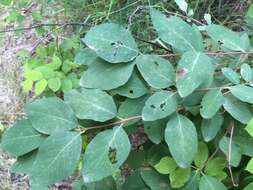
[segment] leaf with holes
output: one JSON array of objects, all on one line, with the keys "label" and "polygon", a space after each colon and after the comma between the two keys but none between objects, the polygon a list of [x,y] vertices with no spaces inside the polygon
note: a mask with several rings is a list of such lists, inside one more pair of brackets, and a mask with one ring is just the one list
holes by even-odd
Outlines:
[{"label": "leaf with holes", "polygon": [[140,72],[144,79],[151,87],[159,89],[169,87],[173,85],[175,80],[175,72],[173,67],[169,61],[160,57],[156,55],[141,55],[136,58],[135,62]]},{"label": "leaf with holes", "polygon": [[109,120],[115,117],[116,115],[117,110],[116,106],[112,97],[105,92],[101,90],[97,89],[83,89],[81,90],[83,91],[79,92],[77,90],[73,90],[65,94],[64,98],[66,102],[73,110],[76,116],[80,119],[89,119],[102,122]]},{"label": "leaf with holes", "polygon": [[51,97],[49,98],[39,99],[31,103],[26,104],[25,107],[25,112],[27,113],[28,117],[31,122],[33,127],[40,132],[46,134],[50,134],[55,131],[58,130],[70,130],[76,128],[78,124],[75,116],[73,111],[72,111],[71,107],[64,103],[61,99],[55,97]]},{"label": "leaf with holes", "polygon": [[220,113],[218,113],[210,119],[203,119],[201,125],[201,129],[202,135],[206,143],[212,140],[216,137],[217,134],[220,130],[222,126],[224,118],[223,117]]},{"label": "leaf with holes", "polygon": [[84,73],[80,80],[80,84],[82,87],[89,88],[96,88],[104,90],[109,90],[114,89],[123,85],[127,83],[127,82],[131,76],[134,68],[134,63],[116,64],[118,65],[108,63],[101,60],[92,64],[91,64],[87,71]]},{"label": "leaf with holes", "polygon": [[244,102],[251,103],[252,105],[253,101],[253,88],[245,85],[237,85],[235,86],[229,87],[230,90],[233,95],[240,100]]},{"label": "leaf with holes", "polygon": [[158,33],[159,37],[165,42],[171,45],[179,51],[181,52],[192,51],[203,51],[203,41],[202,36],[201,36],[199,31],[194,29],[180,18],[175,16],[172,16],[168,18],[160,12],[154,9],[151,9],[150,13],[151,15],[151,19],[154,26],[154,27]]},{"label": "leaf with holes", "polygon": [[136,70],[135,69],[131,77],[128,82],[124,85],[114,90],[112,90],[112,93],[115,93],[120,95],[123,96],[130,98],[138,98],[148,93],[149,91],[148,87],[147,86]]},{"label": "leaf with holes", "polygon": [[232,50],[236,51],[240,51],[245,52],[249,50],[249,47],[247,41],[243,40],[240,35],[239,33],[234,32],[223,26],[218,25],[214,24],[211,24],[206,27],[207,34],[214,40],[224,49]]},{"label": "leaf with holes", "polygon": [[214,71],[214,67],[209,57],[203,53],[199,52],[188,52],[184,53],[178,64],[177,69],[176,86],[178,90],[178,92],[181,97],[185,97],[189,95],[202,84],[203,84],[207,81],[211,80],[213,77]]},{"label": "leaf with holes", "polygon": [[177,101],[176,94],[168,91],[160,91],[158,92],[157,92],[150,97],[149,97],[144,106],[142,112],[142,116],[144,121],[153,121],[164,118],[170,115],[177,110]]},{"label": "leaf with holes", "polygon": [[217,112],[220,108],[224,102],[225,100],[221,91],[219,90],[209,90],[204,96],[202,100],[201,105],[200,113],[203,118],[208,119],[213,117]]},{"label": "leaf with holes", "polygon": [[4,134],[2,138],[1,147],[3,149],[7,151],[11,154],[15,156],[20,156],[25,154],[35,149],[40,145],[44,138],[44,137],[33,128],[31,122],[28,120],[23,120],[16,122],[13,127],[9,128]]},{"label": "leaf with holes", "polygon": [[[141,97],[136,99],[126,99],[120,106],[118,112],[118,116],[121,118],[125,119],[136,116],[140,116],[142,112],[142,110],[148,97],[146,96]],[[134,123],[139,120],[135,120],[137,121],[131,121],[125,124],[125,125],[129,125]]]},{"label": "leaf with holes", "polygon": [[111,63],[115,63],[128,62],[134,59],[138,54],[138,50],[137,45],[134,40],[134,39],[128,30],[127,30],[122,26],[117,24],[111,23],[104,23],[106,24],[101,24],[94,27],[89,30],[84,39],[82,39],[83,41],[88,47],[96,52],[98,56]]},{"label": "leaf with holes", "polygon": [[127,135],[123,129],[119,126],[112,128],[99,133],[88,145],[85,152],[84,157],[82,173],[84,181],[86,183],[100,180],[106,177],[111,175],[119,169],[119,168],[124,162],[127,158],[130,152],[130,143]]},{"label": "leaf with holes", "polygon": [[196,129],[194,125],[188,118],[184,116],[179,114],[176,114],[168,121],[167,126],[165,132],[165,140],[169,147],[171,153],[173,157],[176,161],[177,163],[180,167],[185,168],[189,167],[198,151],[198,142]]},{"label": "leaf with holes", "polygon": [[225,97],[225,102],[223,104],[224,109],[234,118],[244,124],[246,124],[250,121],[253,116],[253,115],[251,111],[247,105],[248,104],[244,104],[246,103],[241,102],[232,96],[230,95],[229,95]]},{"label": "leaf with holes", "polygon": [[63,131],[57,131],[47,138],[41,145],[32,168],[31,175],[31,179],[35,182],[42,184],[50,185],[63,179],[71,175],[74,171],[77,166],[78,162],[80,158],[81,150],[81,142],[82,142],[80,134],[75,132]]},{"label": "leaf with holes", "polygon": [[216,179],[216,178],[208,176],[204,176],[202,177],[201,177],[199,185],[199,190],[227,190],[227,189],[224,184],[223,184]]}]

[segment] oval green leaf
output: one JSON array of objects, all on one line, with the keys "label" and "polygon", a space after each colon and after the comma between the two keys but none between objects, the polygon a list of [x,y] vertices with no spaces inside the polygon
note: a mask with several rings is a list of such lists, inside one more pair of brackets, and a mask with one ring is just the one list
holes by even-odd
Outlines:
[{"label": "oval green leaf", "polygon": [[111,175],[118,170],[121,165],[122,165],[129,155],[131,146],[127,135],[120,125],[111,129],[106,130],[97,134],[95,137],[88,145],[85,152],[84,157],[82,173],[84,182],[88,183],[91,182],[98,181],[106,177]]},{"label": "oval green leaf", "polygon": [[133,63],[117,64],[118,65],[108,63],[100,60],[101,61],[95,62],[96,63],[90,65],[88,69],[81,78],[80,83],[81,87],[92,88],[96,88],[104,90],[109,90],[114,89],[123,85],[128,81],[131,76],[133,71],[134,65]]},{"label": "oval green leaf", "polygon": [[198,141],[196,129],[194,125],[188,118],[184,116],[179,114],[176,114],[168,121],[167,126],[165,132],[165,140],[169,147],[171,153],[173,157],[176,161],[179,166],[183,168],[185,168],[189,167],[198,151]]},{"label": "oval green leaf", "polygon": [[160,57],[156,55],[141,55],[136,58],[135,62],[138,68],[138,69],[146,82],[152,87],[157,89],[166,88],[174,84],[175,78],[175,72],[173,67],[169,61]]},{"label": "oval green leaf", "polygon": [[1,147],[3,149],[7,151],[11,154],[15,156],[20,156],[25,154],[39,147],[40,143],[43,141],[44,137],[33,128],[31,122],[28,120],[21,120],[14,124],[14,126],[9,128],[4,134],[2,138]]},{"label": "oval green leaf", "polygon": [[73,173],[77,166],[78,162],[80,158],[82,142],[80,134],[75,132],[63,131],[57,131],[46,139],[40,147],[35,161],[32,168],[31,175],[31,179],[35,182],[42,184],[50,185],[63,179],[69,176]]},{"label": "oval green leaf", "polygon": [[64,103],[61,99],[54,97],[49,97],[51,98],[46,98],[37,100],[33,102],[29,103],[25,105],[25,112],[27,113],[28,117],[31,122],[33,127],[40,132],[46,134],[50,134],[55,131],[58,130],[69,130],[77,127],[78,123],[73,111],[72,111],[71,107]]},{"label": "oval green leaf", "polygon": [[111,63],[115,63],[128,62],[134,59],[138,54],[138,50],[137,45],[134,40],[134,39],[128,30],[127,31],[124,27],[117,24],[111,23],[104,23],[106,24],[101,24],[94,27],[89,30],[84,39],[82,39],[83,41],[88,47],[96,52],[98,56]]},{"label": "oval green leaf", "polygon": [[99,121],[103,122],[111,119],[115,117],[117,112],[117,109],[112,97],[105,92],[101,90],[97,89],[83,89],[81,90],[83,91],[79,92],[77,90],[73,90],[65,94],[64,98],[66,103],[70,105],[70,106],[73,110],[76,116],[80,119],[90,119],[95,121]]},{"label": "oval green leaf", "polygon": [[164,118],[170,115],[177,110],[177,101],[176,94],[168,91],[160,91],[158,92],[157,92],[150,97],[149,97],[144,106],[142,112],[142,116],[144,121],[153,121]]}]

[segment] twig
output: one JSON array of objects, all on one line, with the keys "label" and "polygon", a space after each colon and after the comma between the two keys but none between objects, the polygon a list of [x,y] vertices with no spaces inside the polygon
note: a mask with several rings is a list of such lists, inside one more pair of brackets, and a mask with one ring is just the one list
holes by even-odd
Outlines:
[{"label": "twig", "polygon": [[79,127],[79,132],[84,133],[89,130],[98,129],[106,128],[114,125],[120,124],[124,124],[129,122],[133,120],[141,120],[142,118],[142,116],[135,116],[131,117],[124,119],[114,122],[102,125],[92,126],[93,127],[83,128],[82,126],[81,130]]},{"label": "twig", "polygon": [[[232,51],[228,52],[202,52],[205,53],[207,55],[221,56],[228,55],[253,55],[253,52],[241,52],[235,51]],[[165,57],[169,57],[178,56],[181,54],[174,54],[171,53],[167,54],[163,54],[158,56]]]},{"label": "twig", "polygon": [[232,183],[234,187],[238,187],[238,186],[237,182],[236,184],[233,176],[233,174],[231,166],[231,162],[232,146],[232,142],[234,130],[234,123],[232,119],[231,123],[231,127],[230,136],[229,143],[228,158],[228,167],[232,182]]},{"label": "twig", "polygon": [[90,25],[84,22],[85,23],[49,23],[45,24],[47,23],[37,24],[32,26],[20,28],[16,28],[12,29],[1,30],[0,33],[14,32],[26,30],[30,30],[42,27],[57,26],[63,27],[70,26],[90,26]]}]

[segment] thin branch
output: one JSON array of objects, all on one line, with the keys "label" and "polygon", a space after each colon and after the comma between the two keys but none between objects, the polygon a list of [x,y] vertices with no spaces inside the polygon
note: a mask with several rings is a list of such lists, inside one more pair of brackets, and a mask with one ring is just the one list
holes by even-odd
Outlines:
[{"label": "thin branch", "polygon": [[92,126],[93,127],[83,128],[83,127],[78,130],[79,132],[84,133],[89,130],[98,129],[100,129],[110,127],[114,125],[123,124],[125,124],[133,120],[141,120],[142,118],[142,116],[134,116],[132,117],[131,117],[124,119],[114,122],[102,125]]},{"label": "thin branch", "polygon": [[63,27],[70,26],[90,26],[90,25],[84,22],[85,23],[47,23],[37,24],[32,26],[20,28],[16,28],[12,29],[1,30],[0,33],[16,32],[19,31],[30,30],[42,27],[57,26]]},{"label": "thin branch", "polygon": [[230,134],[229,145],[228,149],[229,147],[228,154],[228,167],[232,182],[232,183],[234,187],[238,187],[238,185],[235,181],[234,179],[232,170],[231,166],[231,162],[232,146],[232,142],[234,130],[234,122],[232,119],[231,124],[231,129]]},{"label": "thin branch", "polygon": [[[207,55],[219,56],[230,55],[253,55],[253,52],[241,52],[235,51],[231,51],[229,52],[203,52]],[[165,57],[169,57],[178,56],[181,54],[175,54],[170,53],[166,54],[163,54],[158,56]]]}]

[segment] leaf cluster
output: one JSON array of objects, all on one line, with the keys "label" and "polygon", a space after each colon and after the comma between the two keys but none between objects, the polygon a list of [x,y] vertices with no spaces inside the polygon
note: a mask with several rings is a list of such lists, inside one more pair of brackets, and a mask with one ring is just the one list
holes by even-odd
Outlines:
[{"label": "leaf cluster", "polygon": [[[151,54],[144,54],[140,51],[136,42],[129,30],[118,24],[112,23],[105,23],[92,27],[81,41],[87,45],[75,57],[76,62],[87,67],[80,80],[80,88],[65,92],[63,98],[53,97],[42,98],[26,104],[25,111],[27,118],[17,122],[14,126],[5,132],[2,138],[1,147],[18,158],[11,171],[29,174],[31,182],[31,189],[45,189],[49,186],[71,175],[76,171],[80,171],[81,179],[73,184],[75,189],[120,189],[125,190],[144,189],[219,190],[232,189],[238,185],[240,189],[249,190],[252,186],[253,163],[252,159],[253,131],[252,116],[253,90],[252,86],[253,76],[250,59],[252,54],[252,48],[248,34],[244,32],[238,33],[220,25],[212,24],[199,27],[194,24],[190,24],[175,16],[168,17],[155,9],[150,9],[150,15],[152,24],[158,35],[160,40],[164,42],[165,48],[174,52],[165,55]],[[59,60],[55,54],[51,65],[58,65]],[[124,169],[130,172],[125,175],[119,175]],[[90,133],[95,136],[90,139]]]}]

